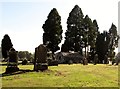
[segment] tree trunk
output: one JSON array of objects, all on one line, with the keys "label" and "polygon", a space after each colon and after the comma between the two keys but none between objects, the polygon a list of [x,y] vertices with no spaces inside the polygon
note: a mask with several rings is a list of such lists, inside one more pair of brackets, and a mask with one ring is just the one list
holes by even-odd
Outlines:
[{"label": "tree trunk", "polygon": [[86,46],[85,48],[85,59],[86,57]]}]

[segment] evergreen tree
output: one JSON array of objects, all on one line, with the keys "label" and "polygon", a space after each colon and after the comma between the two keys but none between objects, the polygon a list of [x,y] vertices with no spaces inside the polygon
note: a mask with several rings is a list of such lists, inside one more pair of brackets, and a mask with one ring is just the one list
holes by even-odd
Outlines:
[{"label": "evergreen tree", "polygon": [[[104,64],[107,64],[108,60],[106,59],[106,55],[108,58],[108,52],[109,48],[108,50],[109,46],[110,38],[109,32],[105,31],[103,32],[104,40],[104,44],[103,45],[105,46],[101,49],[103,49],[103,55],[104,53],[103,58],[104,58],[103,61],[104,59]],[[101,59],[101,61],[102,61],[102,60]]]},{"label": "evergreen tree", "polygon": [[62,39],[62,32],[63,32],[61,24],[61,18],[57,10],[55,9],[57,8],[53,8],[49,14],[46,21],[45,20],[45,24],[43,24],[42,28],[44,29],[43,38],[43,44],[46,45],[47,45],[47,46],[50,50],[51,51],[54,53],[55,52],[60,49],[58,45],[61,41]]},{"label": "evergreen tree", "polygon": [[93,60],[96,52],[96,41],[98,33],[99,28],[96,20],[93,20],[93,25],[94,29],[93,36],[94,34],[93,38],[92,38],[94,43],[91,45],[90,50],[90,60]]},{"label": "evergreen tree", "polygon": [[103,33],[100,33],[99,31],[96,41],[96,52],[98,55],[98,60],[101,61],[102,61],[104,57],[103,54],[104,56],[103,52],[104,44],[104,40]]},{"label": "evergreen tree", "polygon": [[10,49],[10,47],[11,49],[13,45],[9,36],[7,35],[9,34],[5,34],[3,39],[2,40],[1,48],[2,52],[2,57],[6,59],[8,57],[8,53]]},{"label": "evergreen tree", "polygon": [[99,33],[97,38],[96,45],[96,51],[98,55],[99,63],[103,63],[103,59],[104,61],[104,63],[107,64],[107,61],[105,57],[109,56],[108,55],[108,50],[110,39],[109,33],[107,31],[103,31],[103,33]]},{"label": "evergreen tree", "polygon": [[93,20],[93,24],[95,28],[96,31],[97,29],[97,33],[99,28],[96,20]]},{"label": "evergreen tree", "polygon": [[[81,9],[78,5],[75,5],[71,12],[70,11],[69,16],[67,20],[67,29],[65,34],[66,38],[65,36],[65,41],[63,45],[62,46],[62,52],[64,50],[64,51],[68,51],[72,50],[70,51],[80,52],[78,51],[82,52],[81,47],[82,38],[83,24],[83,18],[84,16]],[[65,48],[65,50],[63,49]]]},{"label": "evergreen tree", "polygon": [[112,23],[110,30],[109,28],[109,32],[110,40],[108,50],[109,50],[108,52],[108,56],[110,57],[111,61],[115,55],[114,51],[117,46],[118,48],[118,43],[119,37],[117,33],[117,27]]},{"label": "evergreen tree", "polygon": [[91,49],[94,49],[95,47],[96,39],[98,31],[98,26],[96,21],[94,19],[94,24],[92,21],[87,14],[84,19],[84,28],[83,37],[83,41],[85,50],[85,58],[87,56],[86,53],[87,54],[89,49],[88,48],[89,45]]}]

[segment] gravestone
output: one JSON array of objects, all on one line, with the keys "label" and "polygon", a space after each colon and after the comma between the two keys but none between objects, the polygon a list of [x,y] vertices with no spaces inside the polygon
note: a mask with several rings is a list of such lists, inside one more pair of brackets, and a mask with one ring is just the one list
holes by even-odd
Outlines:
[{"label": "gravestone", "polygon": [[48,69],[47,58],[47,50],[46,46],[41,44],[42,45],[39,45],[36,49],[35,47],[35,52],[34,65],[34,69],[35,71],[39,71],[39,70],[43,71]]},{"label": "gravestone", "polygon": [[88,65],[88,61],[87,58],[84,57],[83,60],[83,65]]},{"label": "gravestone", "polygon": [[13,48],[12,47],[9,51],[9,56],[7,64],[6,73],[15,72],[19,70],[18,66],[18,62],[17,51]]},{"label": "gravestone", "polygon": [[95,64],[93,65],[96,65],[98,61],[98,54],[95,54],[93,63]]}]

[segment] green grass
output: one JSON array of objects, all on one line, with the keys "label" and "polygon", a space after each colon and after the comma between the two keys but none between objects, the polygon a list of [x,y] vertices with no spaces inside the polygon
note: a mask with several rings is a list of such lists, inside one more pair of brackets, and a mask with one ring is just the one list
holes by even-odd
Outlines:
[{"label": "green grass", "polygon": [[[28,72],[20,74],[7,76],[2,77],[2,87],[118,87],[118,66],[110,66],[101,64],[95,65],[90,64],[86,66],[80,65],[82,64],[65,65],[62,64],[58,66],[50,66],[48,71],[42,72]],[[22,69],[28,69],[32,70],[33,69],[33,65],[19,65],[19,68]],[[0,66],[3,69],[0,72],[0,73],[4,73],[5,71],[6,66]]]}]

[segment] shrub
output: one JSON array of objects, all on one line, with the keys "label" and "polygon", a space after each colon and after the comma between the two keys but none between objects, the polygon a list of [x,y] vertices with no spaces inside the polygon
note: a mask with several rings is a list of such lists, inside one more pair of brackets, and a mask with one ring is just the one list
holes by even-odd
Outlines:
[{"label": "shrub", "polygon": [[28,62],[27,58],[26,60],[25,58],[22,62],[22,65],[26,65]]}]

